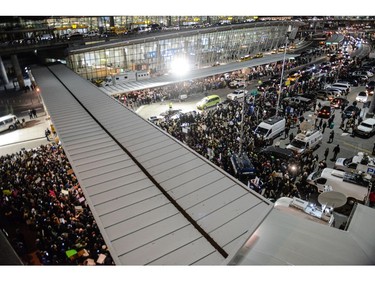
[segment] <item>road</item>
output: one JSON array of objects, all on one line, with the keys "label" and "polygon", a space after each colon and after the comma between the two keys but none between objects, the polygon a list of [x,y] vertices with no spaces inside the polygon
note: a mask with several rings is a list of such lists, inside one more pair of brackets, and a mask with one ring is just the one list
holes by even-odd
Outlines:
[{"label": "road", "polygon": [[[328,159],[327,163],[328,167],[333,167],[334,162],[328,160],[333,156],[332,149],[339,143],[341,150],[337,157],[351,157],[361,151],[371,154],[374,143],[374,136],[369,139],[364,139],[357,137],[353,137],[349,134],[344,132],[338,127],[341,122],[341,110],[336,108],[334,123],[335,125],[333,129],[335,133],[333,143],[328,143],[330,130],[327,127],[323,135],[323,142],[321,146],[317,148],[314,154],[317,153],[320,159],[324,159],[324,152],[328,146],[330,152],[327,159]],[[149,105],[144,105],[137,109],[136,112],[145,119],[151,116],[159,114],[169,109],[169,105],[168,101],[163,103],[156,103]],[[173,109],[182,109],[183,113],[194,110],[198,111],[195,106],[198,101],[204,97],[204,93],[198,93],[181,102],[173,102]],[[360,86],[356,87],[353,87],[347,97],[351,105],[354,100],[358,92],[365,90],[365,86]],[[233,89],[225,88],[226,89],[213,90],[208,94],[218,94],[224,101],[227,94],[233,91]],[[289,138],[283,140],[283,136],[278,138],[274,142],[274,144],[279,142],[281,148],[285,148],[289,142]],[[304,114],[305,120],[313,120],[313,112],[309,111]],[[247,86],[250,91],[256,87],[258,82],[254,81]],[[297,134],[297,128],[292,128],[289,133]],[[362,108],[361,104],[357,105]],[[366,109],[361,112],[364,113]]]},{"label": "road", "polygon": [[11,131],[5,131],[0,133],[0,156],[19,152],[22,149],[31,149],[49,143],[46,138],[44,132],[47,127],[49,127],[49,122],[45,113],[41,112],[36,119],[30,119],[25,115],[26,127]]}]

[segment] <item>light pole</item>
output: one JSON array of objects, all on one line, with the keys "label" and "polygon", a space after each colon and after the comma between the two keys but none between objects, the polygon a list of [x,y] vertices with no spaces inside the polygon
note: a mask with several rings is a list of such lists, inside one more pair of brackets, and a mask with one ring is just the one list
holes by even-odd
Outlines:
[{"label": "light pole", "polygon": [[244,111],[246,99],[246,95],[247,91],[248,82],[246,82],[244,90],[244,92],[242,104],[241,121],[240,130],[240,134],[239,151],[239,156],[243,155],[242,154],[243,146],[243,135],[244,117]]},{"label": "light pole", "polygon": [[284,71],[285,67],[286,53],[288,42],[289,36],[291,32],[291,25],[289,25],[286,34],[284,50],[284,54],[283,59],[281,76],[280,80],[279,91],[277,100],[276,111],[276,116],[278,116],[279,108],[280,104],[280,100],[282,91],[282,87]]}]

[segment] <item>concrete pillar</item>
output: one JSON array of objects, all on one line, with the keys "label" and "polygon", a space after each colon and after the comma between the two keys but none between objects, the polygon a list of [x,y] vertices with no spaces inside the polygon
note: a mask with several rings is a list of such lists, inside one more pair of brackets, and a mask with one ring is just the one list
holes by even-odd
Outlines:
[{"label": "concrete pillar", "polygon": [[114,16],[110,16],[109,18],[110,26],[111,28],[115,26]]},{"label": "concrete pillar", "polygon": [[375,98],[372,98],[369,108],[369,109],[365,117],[372,117],[374,116],[375,106]]},{"label": "concrete pillar", "polygon": [[11,61],[16,74],[17,79],[19,86],[20,89],[24,89],[25,85],[22,73],[22,71],[19,64],[17,55],[11,55]]},{"label": "concrete pillar", "polygon": [[97,18],[98,24],[99,33],[103,33],[105,30],[104,26],[103,19],[102,17],[99,17]]},{"label": "concrete pillar", "polygon": [[2,60],[1,55],[0,58],[0,76],[5,85],[9,84],[9,80],[7,75],[5,67]]},{"label": "concrete pillar", "polygon": [[162,69],[164,69],[163,60],[161,52],[161,46],[159,42],[156,42],[156,58],[157,62],[156,63],[156,67],[155,71],[156,73],[160,71]]}]

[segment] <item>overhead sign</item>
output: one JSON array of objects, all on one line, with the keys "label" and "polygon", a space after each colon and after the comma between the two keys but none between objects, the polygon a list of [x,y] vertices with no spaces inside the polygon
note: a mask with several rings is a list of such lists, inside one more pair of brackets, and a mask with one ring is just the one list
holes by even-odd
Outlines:
[{"label": "overhead sign", "polygon": [[375,168],[368,167],[367,170],[367,174],[375,175]]}]

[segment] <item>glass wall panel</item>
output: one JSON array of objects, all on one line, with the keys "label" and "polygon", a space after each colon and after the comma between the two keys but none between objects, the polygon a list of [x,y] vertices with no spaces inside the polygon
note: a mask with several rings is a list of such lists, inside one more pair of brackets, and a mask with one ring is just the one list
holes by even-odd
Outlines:
[{"label": "glass wall panel", "polygon": [[238,60],[245,55],[268,51],[274,48],[277,48],[284,44],[285,39],[286,25],[274,26],[258,27],[242,29],[220,30],[211,33],[197,34],[184,37],[178,37],[167,39],[162,39],[155,38],[155,41],[136,44],[126,43],[123,46],[110,48],[105,46],[100,50],[78,53],[70,55],[67,61],[69,67],[87,79],[93,79],[104,78],[109,75],[126,71],[148,71],[152,74],[162,74],[169,71],[174,61],[182,58],[188,61],[191,67],[195,68],[199,68],[212,65],[216,63],[228,63]]}]

